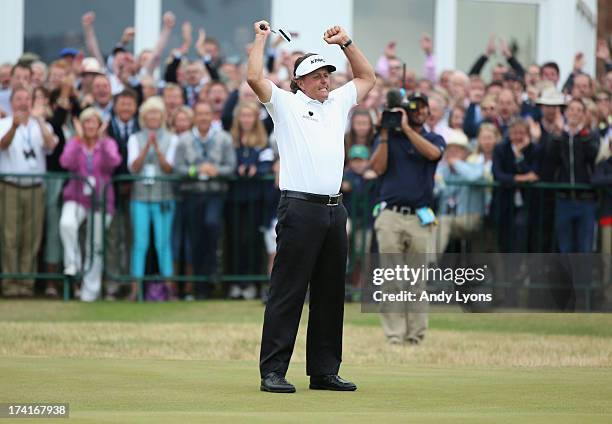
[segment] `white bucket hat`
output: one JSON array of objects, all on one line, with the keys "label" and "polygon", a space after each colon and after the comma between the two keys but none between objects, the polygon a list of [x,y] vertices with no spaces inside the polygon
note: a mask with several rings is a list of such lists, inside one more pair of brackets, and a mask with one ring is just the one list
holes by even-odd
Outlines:
[{"label": "white bucket hat", "polygon": [[471,147],[469,143],[468,137],[466,136],[464,132],[456,129],[451,129],[448,133],[446,139],[446,145],[449,146],[454,145],[465,148],[466,150],[471,151]]},{"label": "white bucket hat", "polygon": [[536,101],[537,104],[549,106],[565,106],[566,102],[564,95],[556,90],[554,87],[550,86],[545,88],[542,92],[540,96]]}]

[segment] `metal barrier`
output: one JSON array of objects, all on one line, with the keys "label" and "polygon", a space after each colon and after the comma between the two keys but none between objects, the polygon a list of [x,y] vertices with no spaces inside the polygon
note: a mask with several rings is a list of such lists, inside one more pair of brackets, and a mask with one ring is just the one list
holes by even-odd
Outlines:
[{"label": "metal barrier", "polygon": [[[59,239],[59,218],[62,208],[62,190],[67,180],[79,180],[90,193],[87,197],[93,206],[88,212],[85,218],[89,227],[87,231],[93,231],[92,209],[97,205],[94,188],[86,178],[66,173],[24,174],[12,174],[0,173],[0,246],[0,277],[4,290],[10,285],[33,285],[33,281],[41,279],[63,281],[64,300],[68,300],[70,295],[70,278],[60,271],[63,261]],[[44,249],[49,249],[57,258],[57,272],[38,272],[38,255],[44,237],[46,245]],[[92,254],[81,261],[82,265],[73,278],[81,278],[92,266]],[[93,253],[93,236],[87,250]],[[45,221],[53,221],[53,225],[45,225]]]},{"label": "metal barrier", "polygon": [[[152,224],[155,233],[163,233],[167,237],[164,243],[172,243],[174,265],[171,273],[161,272],[138,275],[125,269],[119,270],[109,264],[109,256],[119,246],[110,246],[108,238],[112,231],[106,233],[103,251],[103,266],[106,280],[122,283],[138,283],[138,300],[144,300],[144,282],[159,281],[185,282],[203,284],[219,282],[268,282],[268,276],[263,234],[269,227],[276,205],[279,190],[273,188],[274,176],[270,175],[256,178],[218,178],[203,180],[171,175],[147,177],[132,175],[122,175],[114,178],[104,188],[105,194],[113,185],[116,193],[121,191],[122,186],[131,186],[135,183],[139,184],[137,198],[149,206],[165,202],[167,210],[172,212],[174,217],[171,221],[172,228],[167,228],[168,223],[161,220]],[[190,238],[196,236],[190,223],[196,225],[191,216],[195,213],[202,213],[199,231],[209,232],[217,240],[208,247],[216,245],[215,254],[208,251],[206,257],[195,257],[191,250],[197,243],[191,243]],[[135,195],[118,195],[117,210],[130,211],[132,222],[134,218]],[[216,204],[203,206],[208,210],[193,211],[197,202],[207,199]],[[136,237],[143,237],[148,240],[147,251],[154,242],[146,235],[133,233],[134,241],[141,242]],[[132,245],[129,249],[132,261],[137,249]],[[195,272],[191,273],[185,272],[189,262]],[[213,189],[197,190],[210,185],[216,185]],[[193,194],[202,194],[202,199],[193,198]],[[202,268],[202,262],[215,261]],[[149,231],[151,225],[147,225],[144,231]],[[130,207],[126,208],[125,202],[130,202]],[[205,214],[213,215],[220,213],[216,218]],[[222,210],[210,211],[214,207]]]},{"label": "metal barrier", "polygon": [[[515,184],[511,185],[481,180],[479,181],[456,181],[446,182],[448,186],[467,187],[476,191],[488,191],[492,198],[488,215],[479,217],[480,222],[471,233],[463,234],[457,239],[455,244],[446,249],[447,244],[440,243],[441,226],[449,225],[451,219],[460,220],[465,219],[465,227],[470,228],[468,216],[437,214],[438,220],[435,247],[445,246],[437,251],[440,255],[445,251],[457,254],[472,254],[484,253],[493,258],[497,255],[502,262],[501,255],[525,253],[530,254],[545,254],[558,253],[556,246],[555,217],[555,202],[561,192],[570,198],[579,198],[581,193],[588,191],[598,192],[603,189],[585,184],[565,184],[544,182]],[[372,208],[367,211],[364,206],[373,204],[369,195],[376,190],[365,189],[360,195],[351,198],[355,203],[351,208],[356,208],[359,212],[353,217],[349,239],[350,248],[348,273],[353,272],[355,264],[364,263],[370,248],[362,242],[373,221]],[[599,279],[574,287],[583,293],[587,310],[590,310],[593,302],[593,291],[602,288],[605,283],[605,274],[595,276]],[[536,276],[527,283],[527,279],[521,283],[524,290],[552,289],[549,284],[533,281]],[[515,281],[494,281],[492,286],[496,288],[517,288]],[[475,196],[467,199],[480,201],[482,198]],[[520,192],[520,200],[515,199],[516,192]],[[372,230],[372,239],[375,244],[375,235]],[[374,187],[376,181],[367,183]],[[473,205],[468,205],[467,210],[478,209],[468,207]],[[611,258],[600,258],[609,262]],[[595,219],[594,227],[598,224]]]},{"label": "metal barrier", "polygon": [[[113,227],[106,231],[102,248],[102,266],[105,279],[121,284],[139,282],[138,299],[144,299],[144,282],[165,280],[206,284],[213,282],[263,282],[268,280],[267,257],[263,236],[264,230],[270,230],[271,218],[276,206],[278,191],[273,188],[273,177],[215,179],[206,181],[170,175],[147,178],[129,175],[115,177],[103,187],[100,199],[96,199],[94,190],[86,178],[62,173],[20,175],[0,174],[0,222],[4,230],[14,228],[16,233],[31,237],[24,245],[30,249],[29,256],[35,259],[40,243],[36,240],[36,231],[24,231],[23,225],[40,211],[36,207],[43,207],[40,200],[34,201],[34,192],[18,185],[41,186],[55,189],[45,203],[44,210],[49,215],[48,203],[61,200],[61,188],[68,179],[78,179],[91,190],[90,201],[95,206],[87,211],[87,224],[93,233],[93,212],[95,208],[106,211],[108,190],[114,186],[117,211],[113,220],[120,221],[119,215],[123,214],[128,229],[135,216],[132,211],[133,187],[136,182],[144,184],[140,194],[146,193],[154,187],[161,187],[161,209],[169,208],[175,216],[161,225],[172,225],[163,232],[176,239],[173,248],[176,252],[170,272],[145,273],[138,277],[124,264],[118,272],[108,261],[120,243],[130,244],[131,230],[125,231],[122,238],[113,240]],[[589,185],[574,185],[550,183],[519,184],[510,186],[486,181],[467,182],[456,181],[447,184],[491,192],[494,199],[488,216],[478,230],[460,242],[457,252],[477,252],[484,246],[483,252],[553,252],[555,243],[553,206],[559,192],[576,193],[595,188]],[[212,184],[222,189],[205,191],[219,196],[217,228],[218,245],[211,260],[215,267],[202,268],[203,257],[196,254],[189,260],[191,228],[185,225],[191,214],[204,212],[196,210],[188,211],[190,188]],[[364,190],[350,195],[346,205],[350,211],[351,225],[347,276],[358,271],[370,249],[370,242],[375,243],[372,211],[377,192],[377,180],[367,182]],[[61,271],[37,273],[35,268],[23,269],[1,264],[0,280],[15,280],[50,279],[63,281],[65,301],[69,298],[69,280]],[[34,207],[27,212],[32,216],[17,215],[21,221],[12,222],[12,215],[6,213],[11,204],[12,189],[22,190],[32,197],[29,202]],[[84,266],[74,278],[80,278],[91,268],[93,260],[91,254],[84,259]],[[512,193],[519,189],[524,193],[522,206],[517,207]],[[584,290],[589,305],[592,290],[598,286],[594,283],[579,289]],[[207,272],[188,272],[184,265],[186,261]],[[14,255],[16,263],[21,263],[21,255],[29,249],[21,249]],[[134,254],[131,248],[119,255],[124,260]],[[507,287],[512,283],[500,281],[494,283],[499,287]],[[532,281],[528,289],[546,288]],[[508,202],[505,209],[498,207],[504,196]],[[7,238],[3,235],[0,239],[0,253],[7,249],[1,243]],[[102,226],[107,229],[108,223],[103,213]],[[93,236],[88,251],[93,252]],[[150,239],[150,245],[155,245],[155,236]],[[518,220],[520,212],[523,220]]]}]

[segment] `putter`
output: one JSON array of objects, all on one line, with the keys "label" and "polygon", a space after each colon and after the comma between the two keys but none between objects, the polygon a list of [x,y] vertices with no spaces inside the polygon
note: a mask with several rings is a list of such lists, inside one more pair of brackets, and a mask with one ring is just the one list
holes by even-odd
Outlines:
[{"label": "putter", "polygon": [[[271,27],[269,28],[272,33],[276,34],[280,33],[280,34],[287,42],[291,42],[291,38],[281,29],[279,27],[278,32],[274,30]],[[260,24],[260,28],[261,30],[265,30],[266,28],[267,27],[263,24]]]}]

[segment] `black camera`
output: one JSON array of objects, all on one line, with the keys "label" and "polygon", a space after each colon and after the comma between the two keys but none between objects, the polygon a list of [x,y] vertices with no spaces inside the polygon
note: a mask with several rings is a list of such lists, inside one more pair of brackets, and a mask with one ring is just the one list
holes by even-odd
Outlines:
[{"label": "black camera", "polygon": [[384,110],[382,114],[381,124],[381,128],[388,129],[392,129],[401,127],[402,116],[401,112],[397,111]]},{"label": "black camera", "polygon": [[404,106],[403,105],[403,97],[401,92],[397,90],[391,90],[387,92],[386,101],[386,108],[382,114],[381,124],[381,128],[388,129],[392,129],[401,127],[402,114],[398,111],[392,111],[392,109]]}]

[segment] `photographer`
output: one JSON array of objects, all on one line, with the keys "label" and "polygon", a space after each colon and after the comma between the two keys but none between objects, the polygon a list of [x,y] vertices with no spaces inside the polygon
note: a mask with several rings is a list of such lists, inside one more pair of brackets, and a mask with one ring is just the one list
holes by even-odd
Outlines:
[{"label": "photographer", "polygon": [[[397,94],[388,95],[388,104],[392,109],[383,114],[379,139],[370,163],[371,168],[380,176],[379,206],[382,210],[376,219],[375,228],[379,246],[379,253],[405,253],[416,254],[433,253],[433,226],[435,218],[429,208],[433,203],[434,172],[445,148],[445,141],[441,136],[425,129],[424,124],[430,113],[427,96],[415,91],[400,107],[394,107],[397,103]],[[388,343],[397,344],[405,342],[418,345],[423,339],[427,326],[427,312],[413,312],[408,303],[406,310],[401,314],[382,311],[381,320]],[[421,281],[414,289],[423,290],[424,281]],[[387,112],[395,112],[399,115],[391,115]],[[391,122],[384,118],[392,116]]]}]

